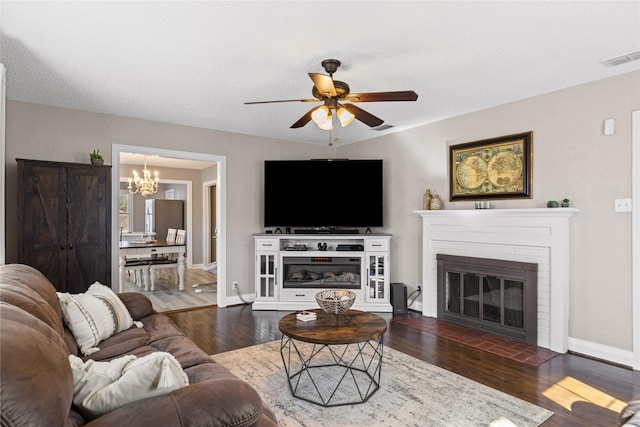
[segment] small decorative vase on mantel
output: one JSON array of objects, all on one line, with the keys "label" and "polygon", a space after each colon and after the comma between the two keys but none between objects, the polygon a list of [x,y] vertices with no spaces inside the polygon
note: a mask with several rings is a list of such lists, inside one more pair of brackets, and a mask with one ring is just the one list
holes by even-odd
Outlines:
[{"label": "small decorative vase on mantel", "polygon": [[431,189],[426,189],[425,193],[423,197],[423,210],[429,210],[431,209],[430,204],[431,204],[432,196],[430,190]]},{"label": "small decorative vase on mantel", "polygon": [[440,195],[434,195],[430,203],[430,210],[441,210],[442,208],[442,201],[439,196]]}]

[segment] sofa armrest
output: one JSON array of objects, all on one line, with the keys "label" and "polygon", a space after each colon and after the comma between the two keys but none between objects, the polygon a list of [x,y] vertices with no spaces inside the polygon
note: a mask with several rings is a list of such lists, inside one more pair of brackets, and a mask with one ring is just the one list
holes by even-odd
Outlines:
[{"label": "sofa armrest", "polygon": [[137,401],[104,415],[86,424],[85,427],[110,427],[118,425],[149,425],[202,426],[206,425],[217,426],[276,426],[269,418],[263,417],[263,411],[262,400],[256,391],[244,381],[236,378],[221,378],[193,384],[174,391],[168,394]]},{"label": "sofa armrest", "polygon": [[151,301],[143,294],[136,292],[125,292],[117,294],[117,295],[126,306],[134,321],[139,320],[143,318],[157,313],[153,307]]}]

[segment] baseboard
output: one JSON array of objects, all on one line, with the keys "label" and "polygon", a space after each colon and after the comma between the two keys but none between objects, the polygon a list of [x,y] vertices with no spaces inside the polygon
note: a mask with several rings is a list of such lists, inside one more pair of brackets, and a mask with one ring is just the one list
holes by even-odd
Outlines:
[{"label": "baseboard", "polygon": [[613,347],[587,341],[571,337],[568,338],[568,349],[573,352],[581,354],[603,360],[622,365],[627,366],[631,368],[633,365],[633,353],[634,352]]},{"label": "baseboard", "polygon": [[245,300],[245,301],[242,301],[242,300],[238,295],[228,296],[226,298],[226,306],[239,305],[245,305],[247,300],[250,304],[251,303],[256,300],[255,299],[255,293],[250,293],[252,294],[242,294],[242,298]]},{"label": "baseboard", "polygon": [[420,312],[422,312],[422,303],[421,298],[417,298],[412,304],[408,306],[408,309],[413,310]]}]

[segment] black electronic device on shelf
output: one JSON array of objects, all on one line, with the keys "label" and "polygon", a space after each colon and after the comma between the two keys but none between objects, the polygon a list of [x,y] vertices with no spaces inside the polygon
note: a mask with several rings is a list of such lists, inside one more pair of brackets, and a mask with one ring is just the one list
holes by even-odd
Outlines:
[{"label": "black electronic device on shelf", "polygon": [[360,244],[338,244],[336,247],[336,251],[362,251],[364,250],[364,246]]}]

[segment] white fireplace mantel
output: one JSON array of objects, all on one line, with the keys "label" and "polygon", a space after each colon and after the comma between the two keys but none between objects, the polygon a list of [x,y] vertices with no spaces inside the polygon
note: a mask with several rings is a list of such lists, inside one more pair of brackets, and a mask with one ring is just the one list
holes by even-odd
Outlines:
[{"label": "white fireplace mantel", "polygon": [[437,318],[437,269],[436,254],[442,254],[488,258],[538,263],[538,345],[564,354],[568,349],[570,261],[570,217],[579,210],[572,208],[536,208],[532,209],[493,209],[414,211],[423,218],[423,315]]}]

